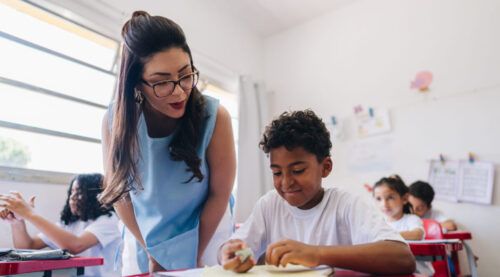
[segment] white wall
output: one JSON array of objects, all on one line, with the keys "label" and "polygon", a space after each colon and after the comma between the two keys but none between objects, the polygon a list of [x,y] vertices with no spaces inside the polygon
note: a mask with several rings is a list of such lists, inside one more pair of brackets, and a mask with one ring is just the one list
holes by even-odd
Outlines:
[{"label": "white wall", "polygon": [[[136,1],[130,0],[126,1],[114,0],[103,1],[95,0],[34,0],[43,3],[49,1],[76,13],[65,13],[85,23],[92,25],[97,29],[117,39],[121,39],[121,27],[135,10],[143,10],[153,15],[160,15],[172,19],[182,27],[195,57],[195,64],[205,63],[202,65],[212,67],[215,63],[220,71],[224,71],[228,74],[245,75],[251,75],[258,80],[262,77],[263,59],[263,40],[239,20],[237,15],[229,13],[220,8],[220,4],[215,6],[209,1],[190,0],[176,1],[156,1],[152,0]],[[209,72],[217,75],[222,72]]]},{"label": "white wall", "polygon": [[[395,0],[363,1],[359,0],[315,19],[266,39],[265,44],[265,83],[275,94],[272,111],[275,116],[285,110],[311,108],[327,120],[333,114],[350,124],[355,104],[390,109],[393,130],[390,134],[362,141],[355,138],[350,127],[345,140],[333,142],[334,173],[324,182],[329,186],[333,184],[369,198],[362,185],[366,183],[373,183],[381,177],[396,172],[408,182],[427,178],[428,161],[442,153],[453,159],[464,159],[469,151],[476,153],[481,160],[496,162],[497,176],[495,181],[494,204],[490,206],[436,201],[434,205],[458,221],[461,227],[472,231],[474,238],[471,244],[479,257],[479,275],[484,276],[495,276],[500,262],[496,249],[500,243],[500,146],[500,130],[498,123],[500,116],[500,31],[500,2],[493,0],[474,1],[460,0]],[[382,138],[386,141],[388,166],[387,170],[363,171],[355,170],[350,166],[353,149],[367,142],[377,145]],[[410,90],[410,81],[419,70],[431,70],[435,78],[427,95]]]}]

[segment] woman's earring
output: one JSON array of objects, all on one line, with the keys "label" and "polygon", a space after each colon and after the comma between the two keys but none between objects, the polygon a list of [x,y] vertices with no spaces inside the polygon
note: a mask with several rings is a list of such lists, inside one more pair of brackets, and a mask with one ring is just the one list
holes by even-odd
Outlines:
[{"label": "woman's earring", "polygon": [[139,90],[138,89],[134,89],[134,94],[135,100],[140,106],[143,103],[144,99],[143,93]]}]

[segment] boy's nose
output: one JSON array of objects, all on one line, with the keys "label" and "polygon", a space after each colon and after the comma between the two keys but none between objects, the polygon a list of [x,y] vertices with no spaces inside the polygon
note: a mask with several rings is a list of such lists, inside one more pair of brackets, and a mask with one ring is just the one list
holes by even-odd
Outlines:
[{"label": "boy's nose", "polygon": [[293,178],[287,174],[284,174],[282,180],[282,189],[286,189],[285,190],[289,188],[293,185]]}]

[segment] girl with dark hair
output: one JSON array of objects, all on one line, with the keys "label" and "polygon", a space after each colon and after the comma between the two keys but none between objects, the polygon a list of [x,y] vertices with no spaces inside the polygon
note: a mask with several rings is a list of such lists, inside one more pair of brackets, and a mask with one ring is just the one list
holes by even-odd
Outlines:
[{"label": "girl with dark hair", "polygon": [[[215,99],[202,95],[196,87],[199,73],[193,62],[192,55],[184,34],[179,25],[167,18],[159,16],[152,16],[142,11],[136,11],[122,29],[123,44],[118,89],[103,122],[103,145],[105,165],[105,188],[99,200],[106,206],[113,205],[123,223],[139,244],[137,248],[137,262],[141,271],[152,271],[163,269],[191,268],[199,265],[216,263],[216,245],[230,237],[232,226],[228,206],[236,169],[235,149],[229,113]],[[206,248],[212,249],[204,255]]]},{"label": "girl with dark hair", "polygon": [[[83,256],[104,257],[104,266],[88,267],[85,271],[85,276],[120,276],[121,262],[115,263],[115,254],[120,244],[121,239],[118,227],[118,220],[112,209],[102,207],[97,199],[97,195],[102,192],[103,175],[99,174],[79,174],[71,181],[68,191],[65,205],[61,213],[60,221],[56,225],[35,212],[34,207],[35,197],[31,197],[28,204],[20,193],[14,192],[0,195],[0,200],[4,202],[0,206],[6,208],[0,212],[0,217],[11,224],[14,248],[27,249],[41,249],[47,247],[65,249],[71,253]],[[28,234],[25,221],[31,222],[41,233],[33,237]]]},{"label": "girl with dark hair", "polygon": [[[379,207],[385,215],[387,223],[392,226],[395,230],[399,231],[402,237],[407,240],[422,240],[425,236],[425,232],[422,220],[417,216],[412,214],[412,208],[408,200],[409,194],[409,190],[408,188],[399,175],[393,175],[380,179],[374,186],[373,191],[373,195]],[[430,262],[420,261],[416,261],[416,272],[428,276],[434,275],[434,270]]]},{"label": "girl with dark hair", "polygon": [[402,237],[408,240],[420,240],[424,238],[424,234],[423,222],[418,216],[411,214],[411,206],[408,200],[409,193],[409,189],[398,175],[394,175],[389,177],[385,177],[379,180],[374,186],[373,191],[373,195],[379,207],[386,216],[386,221],[394,228],[399,231]]}]

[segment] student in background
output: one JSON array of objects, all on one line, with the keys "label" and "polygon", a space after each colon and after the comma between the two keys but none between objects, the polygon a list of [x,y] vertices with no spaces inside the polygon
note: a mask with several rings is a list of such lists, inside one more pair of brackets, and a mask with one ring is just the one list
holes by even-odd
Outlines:
[{"label": "student in background", "polygon": [[322,188],[322,179],[328,176],[332,169],[330,136],[323,122],[310,110],[284,113],[267,127],[260,144],[263,151],[269,155],[275,190],[269,192],[260,198],[249,218],[219,250],[219,260],[225,269],[244,273],[254,266],[255,260],[251,258],[241,261],[235,252],[248,246],[259,257],[264,254],[266,263],[273,265],[297,264],[309,267],[327,265],[378,274],[411,274],[415,268],[415,261],[408,247],[400,235],[384,222],[383,218],[360,199],[336,188]]},{"label": "student in background", "polygon": [[[397,230],[404,239],[409,240],[422,240],[425,236],[425,232],[422,221],[418,216],[411,214],[411,206],[408,201],[409,193],[408,194],[409,189],[398,175],[392,175],[389,177],[385,177],[376,182],[373,189],[373,195],[379,207],[386,217],[386,221],[396,230]],[[426,275],[431,276],[435,273],[431,263],[422,261],[418,261],[416,264],[416,272]]]},{"label": "student in background", "polygon": [[381,178],[374,186],[373,191],[373,195],[379,207],[386,217],[386,221],[403,236],[406,240],[420,240],[424,238],[425,233],[422,220],[418,216],[411,214],[411,206],[408,200],[409,194],[409,190],[400,177],[396,175],[392,175],[394,176]]},{"label": "student in background", "polygon": [[[103,209],[97,199],[97,195],[102,192],[103,175],[99,174],[82,174],[77,176],[71,181],[68,191],[65,205],[62,210],[59,223],[52,223],[37,213],[34,209],[34,203],[35,197],[31,197],[28,204],[20,193],[16,192],[0,195],[1,205],[5,209],[0,212],[0,217],[11,224],[13,243],[15,248],[30,249],[41,249],[47,247],[65,249],[73,254],[83,256],[104,257],[104,265],[85,268],[85,276],[120,276],[121,260],[115,262],[115,256],[121,241],[118,225],[118,219],[112,209]],[[27,231],[26,220],[34,225],[40,232],[37,236],[30,236]]]},{"label": "student in background", "polygon": [[441,225],[444,232],[457,230],[457,227],[454,221],[448,218],[440,211],[432,208],[432,202],[434,198],[435,193],[432,187],[429,183],[421,181],[417,181],[409,186],[409,201],[412,205],[414,214],[415,214],[424,219],[432,219],[438,221]]}]

